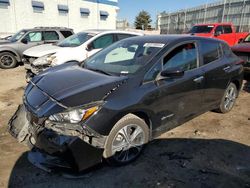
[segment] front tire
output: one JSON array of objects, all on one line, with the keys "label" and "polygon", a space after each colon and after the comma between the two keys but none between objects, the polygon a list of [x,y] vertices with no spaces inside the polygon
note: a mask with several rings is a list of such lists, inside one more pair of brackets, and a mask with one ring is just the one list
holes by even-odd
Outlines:
[{"label": "front tire", "polygon": [[16,67],[17,63],[16,57],[11,53],[7,52],[2,52],[4,53],[0,53],[0,68],[4,69],[8,69]]},{"label": "front tire", "polygon": [[131,162],[137,158],[140,155],[144,145],[148,142],[149,138],[149,130],[148,126],[145,122],[145,121],[138,117],[132,114],[128,114],[119,120],[112,129],[108,137],[107,138],[103,155],[106,160],[109,164],[117,166],[124,165]]},{"label": "front tire", "polygon": [[223,97],[222,97],[220,105],[218,109],[216,110],[221,113],[226,113],[232,110],[233,106],[235,105],[236,99],[238,95],[238,91],[236,85],[234,83],[230,83],[225,92]]}]

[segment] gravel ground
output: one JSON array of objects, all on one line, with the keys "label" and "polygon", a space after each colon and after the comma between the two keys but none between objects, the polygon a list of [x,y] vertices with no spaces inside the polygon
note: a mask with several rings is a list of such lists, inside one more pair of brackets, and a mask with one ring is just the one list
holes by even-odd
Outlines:
[{"label": "gravel ground", "polygon": [[23,66],[10,70],[0,70],[1,79],[0,82],[0,187],[72,187],[165,187],[212,187],[223,187],[227,188],[234,187],[250,187],[250,83],[245,82],[245,89],[241,91],[235,107],[230,113],[224,115],[212,112],[209,112],[169,132],[162,135],[156,140],[147,145],[141,157],[134,162],[126,166],[120,167],[111,167],[104,163],[77,178],[65,178],[58,174],[49,174],[31,165],[27,160],[27,152],[28,148],[17,143],[6,131],[6,126],[9,119],[20,103],[25,85],[25,74]]}]

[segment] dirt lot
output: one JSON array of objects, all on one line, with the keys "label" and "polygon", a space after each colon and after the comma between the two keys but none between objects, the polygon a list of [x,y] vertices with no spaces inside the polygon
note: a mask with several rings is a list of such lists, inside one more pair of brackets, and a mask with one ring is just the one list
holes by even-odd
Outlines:
[{"label": "dirt lot", "polygon": [[233,111],[225,115],[209,112],[163,135],[158,139],[147,146],[142,155],[138,160],[131,164],[123,167],[116,168],[103,164],[83,175],[83,177],[75,179],[69,179],[56,174],[49,174],[31,165],[26,159],[27,153],[27,148],[17,143],[6,131],[6,126],[9,119],[16,109],[21,100],[25,84],[23,66],[12,70],[0,70],[1,79],[0,82],[0,187],[90,187],[212,187],[223,187],[227,188],[234,187],[250,187],[250,83],[245,83],[245,90],[241,91],[240,96]]}]

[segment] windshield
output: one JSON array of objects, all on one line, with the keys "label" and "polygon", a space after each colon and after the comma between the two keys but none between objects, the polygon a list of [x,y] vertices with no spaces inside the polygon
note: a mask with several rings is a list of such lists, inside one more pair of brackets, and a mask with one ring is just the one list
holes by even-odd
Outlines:
[{"label": "windshield", "polygon": [[71,36],[58,43],[57,45],[61,47],[76,47],[81,45],[88,40],[94,36],[94,35],[89,33],[81,32],[82,33],[78,33]]},{"label": "windshield", "polygon": [[244,40],[244,42],[250,42],[250,33]]},{"label": "windshield", "polygon": [[209,33],[213,30],[214,26],[208,26],[210,25],[206,26],[193,26],[189,32],[187,33]]},{"label": "windshield", "polygon": [[127,40],[120,41],[106,48],[88,59],[84,63],[84,67],[88,69],[108,74],[115,75],[122,75],[133,74],[140,70],[144,66],[147,64],[150,59],[154,56],[163,48],[165,44],[157,43],[147,43],[140,41]]},{"label": "windshield", "polygon": [[9,39],[11,42],[15,42],[19,40],[23,35],[27,33],[27,32],[28,31],[22,30],[16,33],[16,34],[9,38]]}]

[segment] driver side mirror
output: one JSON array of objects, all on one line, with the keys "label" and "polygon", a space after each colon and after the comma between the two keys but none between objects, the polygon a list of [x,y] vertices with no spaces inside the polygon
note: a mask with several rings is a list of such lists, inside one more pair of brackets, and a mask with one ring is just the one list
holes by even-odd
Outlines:
[{"label": "driver side mirror", "polygon": [[214,34],[214,36],[219,36],[223,33],[220,31],[216,31]]},{"label": "driver side mirror", "polygon": [[156,78],[157,82],[159,80],[162,80],[168,78],[179,78],[183,76],[184,76],[185,71],[179,68],[170,68],[172,69],[167,69],[159,73],[157,77]]},{"label": "driver side mirror", "polygon": [[29,41],[25,38],[24,37],[21,41],[22,43],[27,44],[28,42]]}]

